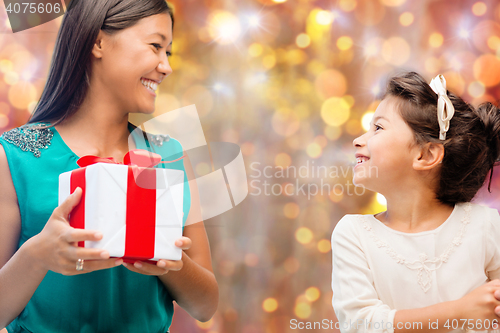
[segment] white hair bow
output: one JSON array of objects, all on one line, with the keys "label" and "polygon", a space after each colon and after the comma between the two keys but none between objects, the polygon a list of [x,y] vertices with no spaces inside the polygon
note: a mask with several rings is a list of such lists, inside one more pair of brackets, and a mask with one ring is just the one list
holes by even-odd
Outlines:
[{"label": "white hair bow", "polygon": [[446,81],[443,75],[439,74],[435,78],[431,80],[430,85],[433,91],[438,95],[437,114],[439,124],[440,128],[439,140],[446,140],[446,134],[449,129],[450,121],[454,114],[455,109],[451,101],[447,95]]}]

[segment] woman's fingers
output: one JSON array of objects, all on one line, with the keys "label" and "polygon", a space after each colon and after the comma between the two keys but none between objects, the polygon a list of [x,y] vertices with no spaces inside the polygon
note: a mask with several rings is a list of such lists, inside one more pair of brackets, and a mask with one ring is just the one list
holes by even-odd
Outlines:
[{"label": "woman's fingers", "polygon": [[183,250],[187,250],[192,246],[192,242],[190,238],[186,237],[181,237],[181,238],[176,240],[174,245],[182,249]]},{"label": "woman's fingers", "polygon": [[109,251],[101,249],[84,248],[72,246],[66,251],[68,251],[66,255],[68,259],[75,261],[79,259],[92,260],[98,260],[109,259],[110,257]]},{"label": "woman's fingers", "polygon": [[58,217],[66,221],[68,216],[76,205],[80,202],[82,191],[80,187],[79,187],[69,196],[63,202],[63,203],[56,208],[53,213]]},{"label": "woman's fingers", "polygon": [[83,241],[97,241],[101,240],[103,236],[102,233],[94,230],[79,229],[73,228],[68,228],[63,235],[64,240],[69,243],[71,243]]},{"label": "woman's fingers", "polygon": [[499,301],[500,301],[500,289],[497,289],[494,293],[494,297]]},{"label": "woman's fingers", "polygon": [[72,275],[87,273],[94,271],[111,268],[116,267],[122,264],[123,263],[123,259],[117,258],[108,258],[110,259],[102,260],[84,260],[83,263],[83,269],[80,271],[76,270],[76,267],[77,261],[74,262],[74,267],[71,267]]},{"label": "woman's fingers", "polygon": [[152,264],[144,262],[137,261],[133,264],[127,263],[122,263],[126,268],[137,273],[148,275],[155,275],[157,276],[166,274],[169,271],[177,271],[181,269],[183,265],[182,259],[178,261],[168,260],[159,260],[156,264]]}]

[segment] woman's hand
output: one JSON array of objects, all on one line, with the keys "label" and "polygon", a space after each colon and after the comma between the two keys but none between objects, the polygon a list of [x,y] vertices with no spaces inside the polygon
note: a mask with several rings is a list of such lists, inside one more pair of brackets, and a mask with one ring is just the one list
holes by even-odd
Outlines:
[{"label": "woman's hand", "polygon": [[[157,265],[146,263],[147,262],[136,261],[133,265],[128,263],[123,263],[124,266],[131,271],[142,274],[147,275],[153,275],[158,276],[163,275],[171,271],[178,271],[182,269],[183,265],[182,259],[177,261],[171,260],[165,260],[161,259],[155,264]],[[176,240],[175,245],[183,250],[188,250],[192,244],[191,240],[187,237],[183,237]]]},{"label": "woman's hand", "polygon": [[483,327],[477,327],[478,330],[483,329],[485,321],[489,321],[493,329],[498,327],[494,327],[493,323],[498,323],[500,320],[500,302],[496,297],[500,298],[500,280],[495,279],[475,289],[457,301],[458,311],[461,319],[467,319],[471,320],[475,323],[481,321]]},{"label": "woman's hand", "polygon": [[[110,258],[108,251],[100,249],[82,248],[77,246],[79,241],[97,241],[102,239],[102,234],[96,231],[81,229],[77,229],[70,226],[68,216],[75,206],[80,202],[82,190],[78,187],[61,205],[54,209],[52,214],[41,233],[28,240],[33,245],[34,255],[39,263],[46,269],[65,275],[74,275],[114,267],[122,264],[122,259]],[[77,272],[76,267],[77,259],[84,259],[83,270]]]}]

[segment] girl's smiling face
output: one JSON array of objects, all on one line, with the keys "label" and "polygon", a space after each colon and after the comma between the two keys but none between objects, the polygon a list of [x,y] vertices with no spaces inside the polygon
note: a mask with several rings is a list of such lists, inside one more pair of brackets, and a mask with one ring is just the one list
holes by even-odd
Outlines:
[{"label": "girl's smiling face", "polygon": [[368,132],[357,138],[353,142],[356,149],[356,164],[354,168],[354,175],[353,182],[357,185],[362,185],[369,189],[383,194],[392,188],[397,187],[399,188],[410,180],[414,170],[412,166],[414,161],[420,150],[415,141],[413,132],[405,122],[397,109],[398,105],[396,97],[388,97],[383,100],[376,109]]},{"label": "girl's smiling face", "polygon": [[156,93],[158,86],[164,78],[172,72],[168,59],[171,52],[172,42],[172,21],[169,14],[160,14],[144,18],[131,27],[119,31],[112,35],[107,35],[101,31],[99,35],[102,39],[99,44],[99,38],[92,52],[95,57],[94,66],[92,73],[95,79],[99,81],[98,87],[105,87],[106,92],[96,92],[102,94],[99,98],[109,99],[110,103],[117,103],[120,108],[126,112],[139,112],[150,113],[154,112]]}]

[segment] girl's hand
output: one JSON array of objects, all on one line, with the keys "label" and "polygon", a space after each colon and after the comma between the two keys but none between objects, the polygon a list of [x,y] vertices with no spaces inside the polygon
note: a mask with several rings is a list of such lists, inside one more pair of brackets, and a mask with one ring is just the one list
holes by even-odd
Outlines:
[{"label": "girl's hand", "polygon": [[[485,320],[489,320],[491,324],[500,322],[500,301],[495,297],[500,295],[500,280],[495,279],[475,289],[457,301],[459,319],[470,319],[476,322],[482,321],[483,325],[484,325]],[[478,327],[477,329],[482,329]]]},{"label": "girl's hand", "polygon": [[[146,263],[147,262],[136,261],[133,265],[128,263],[123,263],[124,266],[131,271],[142,274],[147,275],[152,275],[159,276],[168,273],[169,270],[178,271],[183,268],[183,263],[182,259],[177,261],[171,260],[165,260],[161,259],[155,264],[157,265]],[[187,237],[183,237],[176,240],[175,245],[183,250],[187,250],[191,247],[192,243],[191,239]]]},{"label": "girl's hand", "polygon": [[[51,216],[42,231],[37,235],[28,240],[34,249],[34,256],[40,264],[43,269],[49,270],[66,275],[74,275],[114,267],[122,264],[122,259],[110,259],[108,251],[100,249],[81,248],[77,246],[79,241],[97,241],[102,238],[102,234],[96,231],[80,229],[76,229],[70,226],[68,216],[75,206],[80,202],[82,190],[78,187],[61,205],[55,208]],[[76,264],[78,259],[84,259],[83,271],[76,271]]]}]

